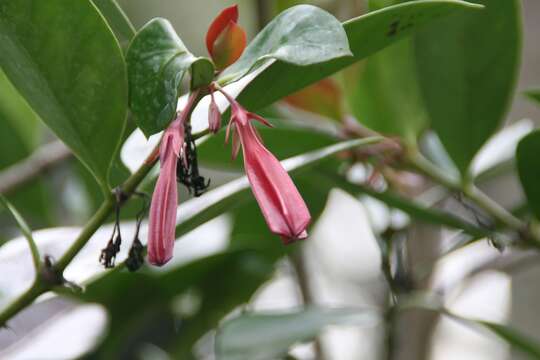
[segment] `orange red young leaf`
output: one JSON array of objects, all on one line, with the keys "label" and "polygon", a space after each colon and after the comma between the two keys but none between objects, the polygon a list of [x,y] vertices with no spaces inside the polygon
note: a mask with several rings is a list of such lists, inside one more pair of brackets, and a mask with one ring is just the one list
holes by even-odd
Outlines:
[{"label": "orange red young leaf", "polygon": [[237,24],[238,18],[238,5],[233,5],[223,10],[214,20],[209,27],[206,37],[206,43],[208,51],[212,58],[215,64],[217,69],[221,70],[232,64],[240,57],[244,50],[247,42],[246,38],[246,34],[242,27]]},{"label": "orange red young leaf", "polygon": [[342,92],[336,82],[330,78],[326,78],[295,93],[284,98],[285,103],[297,108],[333,119],[340,121],[343,119],[342,99]]}]

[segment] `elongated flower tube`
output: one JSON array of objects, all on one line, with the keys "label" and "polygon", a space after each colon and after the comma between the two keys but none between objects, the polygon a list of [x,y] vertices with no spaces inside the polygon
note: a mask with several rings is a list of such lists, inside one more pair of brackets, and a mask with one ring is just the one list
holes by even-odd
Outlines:
[{"label": "elongated flower tube", "polygon": [[206,37],[206,45],[209,53],[217,69],[221,70],[232,64],[240,57],[246,46],[246,34],[242,27],[237,24],[238,18],[238,5],[233,5],[223,10],[214,20],[209,27]]},{"label": "elongated flower tube", "polygon": [[266,149],[261,140],[260,136],[251,121],[254,120],[259,121],[266,125],[271,126],[265,119],[244,109],[233,99],[226,95],[231,104],[232,115],[227,129],[226,138],[227,142],[232,127],[234,127],[233,142],[233,159],[237,154],[241,144],[245,170],[253,192],[268,226],[272,232],[280,236],[285,244],[298,239],[303,239],[307,237],[307,227],[310,223],[311,217],[308,208],[290,177],[281,164],[271,152]]},{"label": "elongated flower tube", "polygon": [[160,147],[160,174],[153,195],[150,209],[149,222],[148,259],[151,264],[162,266],[172,258],[175,239],[176,215],[178,203],[177,194],[177,184],[176,175],[178,158],[183,156],[184,148],[184,125],[181,118],[177,118],[170,125],[165,132],[162,139]]}]

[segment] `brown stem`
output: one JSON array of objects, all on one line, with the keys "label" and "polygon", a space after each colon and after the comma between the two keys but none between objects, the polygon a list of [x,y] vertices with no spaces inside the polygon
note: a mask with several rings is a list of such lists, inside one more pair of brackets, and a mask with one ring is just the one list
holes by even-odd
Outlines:
[{"label": "brown stem", "polygon": [[[302,296],[302,300],[305,305],[311,305],[315,304],[314,296],[309,283],[307,265],[301,248],[297,252],[289,256],[290,261],[294,268],[296,275],[298,285]],[[314,342],[315,352],[316,356],[316,360],[325,360],[325,357],[323,347],[319,337],[317,337]]]},{"label": "brown stem", "polygon": [[6,194],[15,190],[52,167],[56,166],[72,156],[72,152],[61,141],[57,140],[42,146],[24,160],[13,165],[0,172],[0,194]]}]

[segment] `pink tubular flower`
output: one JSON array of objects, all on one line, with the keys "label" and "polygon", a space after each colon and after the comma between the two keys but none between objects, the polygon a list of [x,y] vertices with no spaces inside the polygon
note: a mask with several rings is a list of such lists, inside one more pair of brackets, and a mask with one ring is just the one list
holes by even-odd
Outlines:
[{"label": "pink tubular flower", "polygon": [[149,262],[155,265],[161,266],[168,262],[172,257],[175,238],[176,216],[178,202],[177,195],[177,185],[176,174],[178,157],[183,156],[184,146],[184,125],[181,118],[177,118],[170,125],[165,132],[160,145],[160,174],[153,195],[150,209],[149,222],[148,257]]},{"label": "pink tubular flower", "polygon": [[[265,119],[244,109],[235,101],[226,95],[231,103],[232,113],[231,119],[227,129],[226,140],[227,142],[232,125],[236,130],[233,136],[233,159],[237,154],[242,144],[245,170],[255,197],[260,207],[264,217],[271,231],[280,236],[285,244],[289,243],[297,239],[303,239],[307,237],[306,229],[311,219],[309,211],[303,199],[288,174],[273,154],[268,151],[262,143],[260,136],[250,120],[257,120],[268,126],[272,126]],[[240,139],[238,143],[236,136]]]}]

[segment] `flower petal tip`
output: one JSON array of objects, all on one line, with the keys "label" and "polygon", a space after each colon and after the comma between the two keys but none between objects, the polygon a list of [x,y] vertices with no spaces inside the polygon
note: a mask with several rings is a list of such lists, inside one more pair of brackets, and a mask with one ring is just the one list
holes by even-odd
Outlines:
[{"label": "flower petal tip", "polygon": [[280,236],[282,241],[284,245],[289,245],[298,241],[307,239],[308,235],[307,231],[305,229],[302,233],[295,237]]},{"label": "flower petal tip", "polygon": [[148,258],[148,262],[153,265],[156,266],[160,267],[165,265],[167,263],[172,259],[172,256],[168,256],[164,258],[158,258],[149,255]]}]

